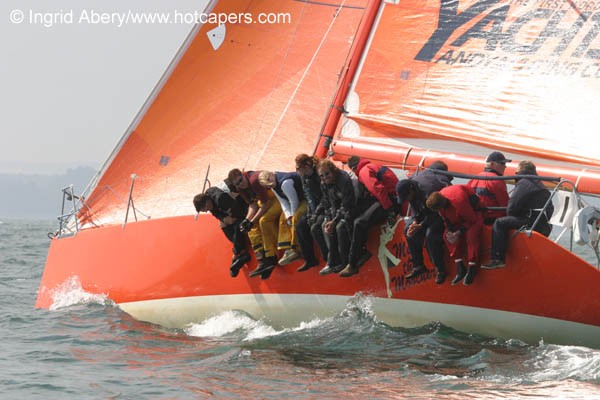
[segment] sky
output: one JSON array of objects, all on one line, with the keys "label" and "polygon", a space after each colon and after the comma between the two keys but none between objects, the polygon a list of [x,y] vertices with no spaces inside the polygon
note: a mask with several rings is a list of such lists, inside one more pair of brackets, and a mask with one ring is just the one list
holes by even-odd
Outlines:
[{"label": "sky", "polygon": [[[0,5],[0,109],[0,173],[50,174],[61,173],[76,166],[90,166],[98,170],[114,148],[159,79],[192,27],[193,14],[202,11],[207,0],[1,0]],[[169,18],[171,23],[160,23],[156,21],[157,12]],[[129,14],[129,21],[121,20]]]}]

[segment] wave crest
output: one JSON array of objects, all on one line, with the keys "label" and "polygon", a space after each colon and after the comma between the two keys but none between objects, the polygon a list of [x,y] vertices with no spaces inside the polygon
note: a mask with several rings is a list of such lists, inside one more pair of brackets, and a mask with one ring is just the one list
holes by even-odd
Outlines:
[{"label": "wave crest", "polygon": [[112,304],[107,295],[108,294],[93,294],[85,291],[82,286],[77,276],[72,276],[51,292],[52,304],[49,308],[52,311],[79,304],[98,304],[105,305]]}]

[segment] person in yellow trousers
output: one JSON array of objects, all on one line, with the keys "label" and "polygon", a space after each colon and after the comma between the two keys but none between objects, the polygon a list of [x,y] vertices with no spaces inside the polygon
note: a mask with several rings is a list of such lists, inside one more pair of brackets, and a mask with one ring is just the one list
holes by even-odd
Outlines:
[{"label": "person in yellow trousers", "polygon": [[279,202],[283,211],[279,220],[278,249],[285,250],[283,256],[278,262],[279,265],[286,265],[301,257],[298,251],[298,239],[295,231],[295,227],[300,218],[307,212],[307,204],[304,198],[301,179],[299,174],[295,172],[281,172],[261,171],[258,178],[259,182],[263,187],[271,189]]},{"label": "person in yellow trousers", "polygon": [[246,217],[240,224],[241,232],[247,232],[258,262],[258,267],[248,275],[252,276],[261,275],[261,279],[267,279],[271,274],[273,268],[277,266],[277,247],[279,218],[282,212],[280,204],[270,190],[260,185],[258,178],[261,171],[250,171],[242,172],[238,169],[232,169],[228,175],[228,179],[248,206],[248,211]]}]

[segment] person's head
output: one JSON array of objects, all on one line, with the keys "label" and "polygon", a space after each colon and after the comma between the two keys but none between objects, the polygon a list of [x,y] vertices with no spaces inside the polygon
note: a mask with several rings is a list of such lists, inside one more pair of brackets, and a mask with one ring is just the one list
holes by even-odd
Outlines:
[{"label": "person's head", "polygon": [[429,169],[445,171],[448,171],[448,166],[445,162],[440,160],[437,160],[433,162],[428,166]]},{"label": "person's head", "polygon": [[347,164],[350,169],[355,172],[358,165],[361,159],[357,156],[352,156],[347,160]]},{"label": "person's head", "polygon": [[199,194],[194,197],[193,202],[195,208],[197,212],[206,212],[211,211],[213,206],[212,201],[208,195],[204,193],[200,194]]},{"label": "person's head", "polygon": [[439,211],[439,210],[447,208],[450,204],[448,199],[441,194],[442,193],[435,191],[437,192],[432,192],[429,196],[426,201],[426,206],[430,209],[434,211]]},{"label": "person's head", "polygon": [[235,187],[239,189],[246,189],[249,187],[249,183],[245,177],[244,177],[242,172],[238,169],[233,169],[229,171],[227,179],[228,179],[231,184]]},{"label": "person's head", "polygon": [[506,168],[506,164],[513,160],[506,159],[502,152],[495,151],[490,153],[486,159],[486,167],[491,169],[497,172],[498,174],[503,175]]},{"label": "person's head", "polygon": [[271,188],[275,187],[276,183],[275,175],[273,172],[269,171],[264,171],[264,170],[259,173],[258,177],[258,181],[260,185],[267,188]]},{"label": "person's head", "polygon": [[296,170],[299,175],[303,177],[314,175],[316,167],[319,161],[318,157],[312,157],[306,154],[299,154],[295,159],[296,166]]},{"label": "person's head", "polygon": [[534,163],[532,161],[528,160],[524,160],[520,162],[519,161],[516,172],[517,175],[537,175],[536,167]]},{"label": "person's head", "polygon": [[396,191],[398,196],[398,203],[401,204],[407,201],[413,201],[415,193],[415,189],[414,182],[409,179],[404,179],[399,181],[396,187]]},{"label": "person's head", "polygon": [[321,160],[317,167],[317,172],[320,178],[322,183],[327,184],[331,184],[335,182],[337,168],[333,162],[329,160]]}]

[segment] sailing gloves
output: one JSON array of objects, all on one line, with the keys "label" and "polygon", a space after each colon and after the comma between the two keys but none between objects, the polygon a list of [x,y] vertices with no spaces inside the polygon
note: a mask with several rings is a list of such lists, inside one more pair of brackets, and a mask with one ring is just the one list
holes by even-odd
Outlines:
[{"label": "sailing gloves", "polygon": [[240,222],[240,231],[243,233],[247,233],[252,227],[252,222],[246,218]]}]

